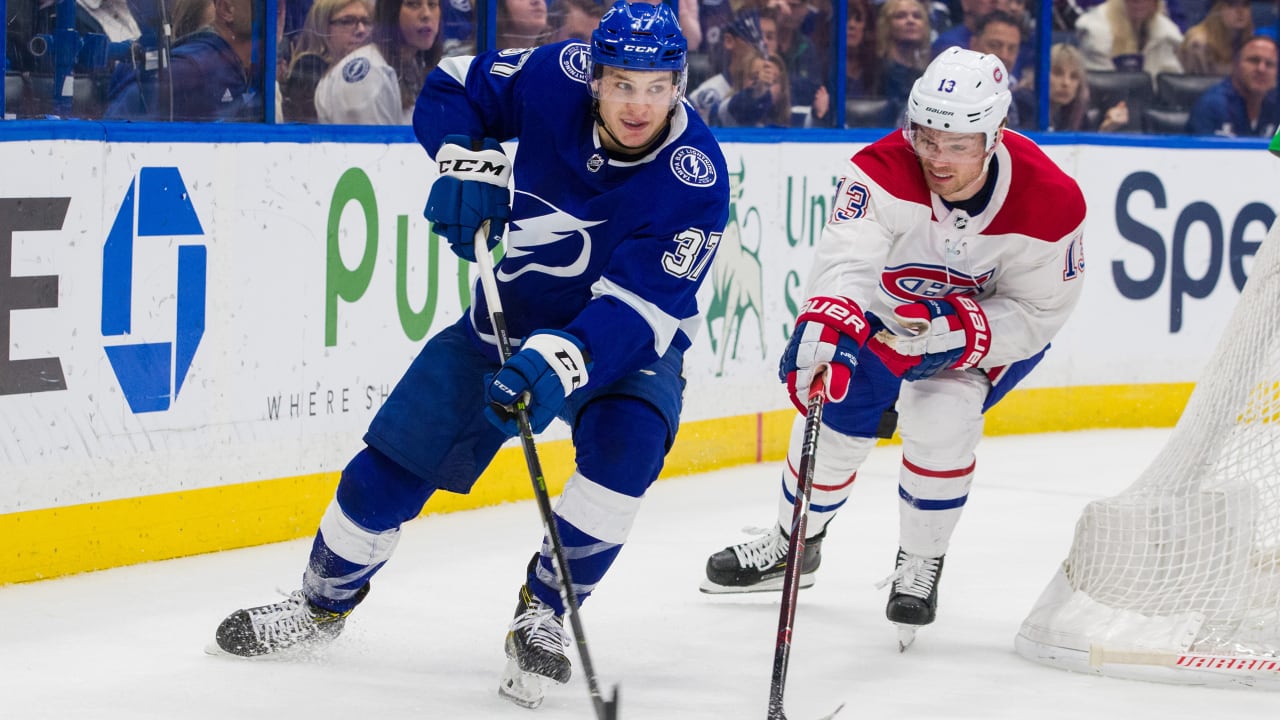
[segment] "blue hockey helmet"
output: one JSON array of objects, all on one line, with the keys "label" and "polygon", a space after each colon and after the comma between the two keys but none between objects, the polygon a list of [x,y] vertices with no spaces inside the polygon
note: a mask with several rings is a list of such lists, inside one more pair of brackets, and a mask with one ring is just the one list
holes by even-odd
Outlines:
[{"label": "blue hockey helmet", "polygon": [[594,65],[643,70],[670,70],[676,72],[685,71],[687,63],[687,43],[674,13],[668,5],[618,0],[604,15],[591,37],[591,60]]}]

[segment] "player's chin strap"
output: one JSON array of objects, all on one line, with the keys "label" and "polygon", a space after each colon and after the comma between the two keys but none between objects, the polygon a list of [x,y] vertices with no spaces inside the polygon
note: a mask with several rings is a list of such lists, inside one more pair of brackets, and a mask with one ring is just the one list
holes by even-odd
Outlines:
[{"label": "player's chin strap", "polygon": [[[626,150],[630,154],[639,156],[646,153],[663,139],[663,134],[659,133],[652,141],[641,146],[635,147],[629,146],[622,142],[608,127],[599,111],[599,100],[595,99],[592,104],[592,115],[597,125],[618,145]],[[666,128],[670,128],[670,123],[679,101],[669,109],[666,119]]]}]

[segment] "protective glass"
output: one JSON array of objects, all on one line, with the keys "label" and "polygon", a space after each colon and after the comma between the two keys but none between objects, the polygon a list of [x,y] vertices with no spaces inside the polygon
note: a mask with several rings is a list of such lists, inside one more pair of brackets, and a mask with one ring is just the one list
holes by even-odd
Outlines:
[{"label": "protective glass", "polygon": [[680,88],[673,78],[674,73],[670,71],[639,71],[611,72],[606,70],[602,77],[592,82],[592,90],[595,97],[603,103],[644,104],[671,108],[678,101]]},{"label": "protective glass", "polygon": [[931,128],[925,128],[913,123],[908,123],[904,131],[909,142],[918,156],[932,162],[957,164],[983,161],[986,155],[985,138],[984,133],[960,133],[941,131]]}]

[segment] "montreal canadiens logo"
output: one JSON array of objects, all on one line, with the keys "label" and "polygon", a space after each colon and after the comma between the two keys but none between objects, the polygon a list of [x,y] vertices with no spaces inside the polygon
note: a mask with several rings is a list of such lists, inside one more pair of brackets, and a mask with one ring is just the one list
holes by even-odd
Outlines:
[{"label": "montreal canadiens logo", "polygon": [[909,264],[887,268],[881,274],[881,288],[887,295],[903,302],[914,302],[926,299],[934,299],[954,294],[971,295],[978,295],[994,275],[994,270],[988,270],[980,275],[974,276],[949,268],[935,265],[917,264]]},{"label": "montreal canadiens logo", "polygon": [[589,46],[585,44],[571,43],[562,49],[559,60],[562,71],[570,78],[576,81],[584,83],[588,81],[587,69],[589,57]]},{"label": "montreal canadiens logo", "polygon": [[345,64],[342,69],[342,75],[344,80],[349,83],[359,82],[367,75],[371,67],[369,59],[362,57],[358,57]]},{"label": "montreal canadiens logo", "polygon": [[671,168],[678,179],[685,184],[696,187],[703,187],[713,185],[716,180],[715,168],[709,157],[702,151],[689,146],[681,146],[674,151],[671,157]]},{"label": "montreal canadiens logo", "polygon": [[993,71],[993,76],[994,80],[998,83],[1002,82],[1003,78],[1003,70],[997,67]]}]

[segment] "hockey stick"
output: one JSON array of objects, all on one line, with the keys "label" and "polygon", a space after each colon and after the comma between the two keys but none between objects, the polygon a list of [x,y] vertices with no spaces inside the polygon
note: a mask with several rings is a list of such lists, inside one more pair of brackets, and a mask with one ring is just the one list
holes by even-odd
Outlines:
[{"label": "hockey stick", "polygon": [[[809,390],[801,454],[797,476],[797,485],[793,506],[792,524],[786,559],[786,563],[769,701],[767,720],[787,720],[783,708],[783,697],[790,652],[791,638],[795,617],[807,525],[807,517],[813,481],[814,465],[825,395],[825,381],[822,371],[815,375]],[[821,720],[829,720],[843,708],[842,704]]]},{"label": "hockey stick", "polygon": [[[561,597],[572,627],[597,720],[616,720],[618,716],[618,686],[613,687],[610,699],[605,699],[601,692],[590,656],[576,595],[574,591],[564,548],[556,525],[542,468],[538,457],[528,410],[522,398],[516,402],[516,418],[524,454],[544,528],[549,539],[561,587]],[[512,356],[512,350],[497,285],[492,257],[487,249],[488,221],[476,233],[474,238],[479,274],[488,309],[488,315],[496,337],[501,357],[504,362]]]}]

